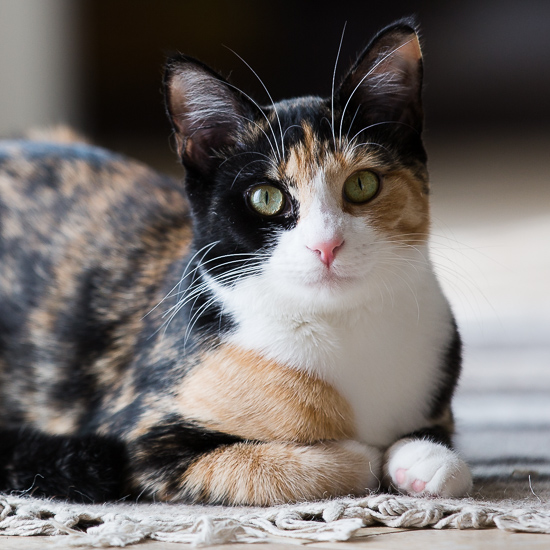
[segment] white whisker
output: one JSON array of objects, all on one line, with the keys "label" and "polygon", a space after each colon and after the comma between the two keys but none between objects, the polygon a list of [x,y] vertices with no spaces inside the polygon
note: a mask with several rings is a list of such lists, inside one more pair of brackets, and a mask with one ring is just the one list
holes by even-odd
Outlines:
[{"label": "white whisker", "polygon": [[[151,313],[158,307],[167,299],[174,296],[173,292],[176,288],[180,287],[183,281],[187,275],[186,275],[188,268],[199,254],[204,251],[203,257],[217,244],[220,242],[218,240],[203,247],[193,255],[187,264],[182,275],[180,279],[164,297],[150,310],[141,318],[142,320]],[[178,292],[176,295],[180,293]]]},{"label": "white whisker", "polygon": [[333,72],[331,92],[331,128],[333,140],[333,145],[335,150],[337,149],[335,136],[334,113],[334,101],[335,83],[337,68],[341,51],[342,46],[347,23],[346,21],[343,28],[338,49]]},{"label": "white whisker", "polygon": [[287,131],[293,128],[297,128],[301,130],[303,130],[302,126],[298,125],[290,125],[290,126],[286,128],[283,134],[283,140],[286,135]]},{"label": "white whisker", "polygon": [[[421,268],[432,269],[433,265],[440,281],[446,284],[451,293],[449,297],[465,306],[476,315],[480,314],[481,308],[478,297],[482,298],[485,303],[497,314],[489,300],[472,278],[469,271],[464,267],[463,263],[454,260],[448,252],[459,253],[466,260],[471,262],[472,258],[463,252],[467,251],[480,252],[455,239],[444,236],[430,235],[423,233],[414,235],[406,234],[396,235],[388,239],[376,240],[377,245],[391,245],[398,248],[386,248],[379,252],[379,259],[396,264],[408,265],[416,269]],[[416,252],[417,257],[403,256],[399,253],[399,249],[405,250],[410,249]],[[410,244],[416,239],[420,245],[429,245],[429,250]],[[428,237],[432,237],[428,244]]]},{"label": "white whisker", "polygon": [[387,272],[400,279],[410,291],[415,301],[417,312],[417,321],[421,320],[420,319],[420,306],[419,304],[416,290],[411,286],[412,282],[409,278],[409,281],[404,277],[396,273],[395,269],[397,269],[402,273],[408,277],[408,273],[400,268],[392,262],[380,262],[377,267]]},{"label": "white whisker", "polygon": [[231,184],[230,189],[232,189],[237,180],[240,175],[249,165],[260,162],[267,162],[263,159],[258,159],[260,160],[255,160],[251,161],[243,166],[236,175]]},{"label": "white whisker", "polygon": [[[275,154],[278,159],[281,160],[281,154],[275,132],[271,123],[268,117],[264,111],[260,106],[250,95],[246,93],[236,86],[230,83],[226,82],[225,84],[234,89],[240,93],[250,101],[259,111],[265,119],[272,133],[275,144],[275,149],[273,149],[273,145],[269,139],[269,141]],[[250,120],[245,117],[241,117],[247,120]],[[264,131],[265,136],[267,136]],[[276,154],[275,152],[276,148]]]},{"label": "white whisker", "polygon": [[275,113],[278,123],[281,138],[282,158],[285,156],[285,152],[283,134],[282,126],[275,102],[274,102],[272,97],[263,81],[250,65],[250,64],[243,59],[240,55],[230,48],[227,48],[243,62],[254,75],[260,83],[265,91],[271,103]]},{"label": "white whisker", "polygon": [[193,329],[198,321],[200,317],[212,304],[216,302],[216,298],[214,297],[203,304],[193,315],[189,321],[185,334],[184,339],[184,344],[183,346],[185,350],[189,338],[191,334]]},{"label": "white whisker", "polygon": [[347,147],[349,147],[361,133],[367,130],[377,126],[389,124],[395,124],[405,126],[414,130],[414,128],[408,124],[398,121],[384,121],[382,122],[374,123],[367,126],[363,128],[354,135],[351,140],[349,140]]},{"label": "white whisker", "polygon": [[[255,151],[243,151],[245,152],[238,153],[228,157],[220,164],[220,167],[224,165],[227,162],[237,157],[239,157],[245,155],[256,155],[264,157],[266,163],[267,162],[272,163],[273,161],[270,157],[262,153]],[[255,124],[259,127],[254,121],[250,121],[248,122],[252,122]],[[264,130],[260,128],[262,131]]]},{"label": "white whisker", "polygon": [[383,149],[390,154],[391,154],[390,150],[386,147],[378,143],[374,142],[367,142],[365,143],[361,143],[354,146],[350,150],[347,146],[345,152],[349,155],[353,154],[354,150],[361,147],[375,146],[379,147]]},{"label": "white whisker", "polygon": [[[265,131],[257,122],[246,117],[242,115],[236,115],[250,123],[251,123],[260,130],[260,132],[264,135],[270,146],[272,152],[275,158],[279,158],[279,155],[272,142],[271,139]],[[265,155],[268,160],[273,164],[273,159],[271,159]],[[265,114],[262,110],[262,114],[267,118]],[[261,109],[257,104],[256,106],[261,110]],[[257,154],[262,154],[260,153],[254,153]],[[269,119],[268,122],[269,125]]]},{"label": "white whisker", "polygon": [[[346,140],[348,140],[346,148],[349,147],[350,143],[348,138],[356,118],[360,110],[361,106],[362,105],[359,105],[356,110],[347,130],[346,135]],[[340,148],[342,146],[341,142],[340,144]]]}]

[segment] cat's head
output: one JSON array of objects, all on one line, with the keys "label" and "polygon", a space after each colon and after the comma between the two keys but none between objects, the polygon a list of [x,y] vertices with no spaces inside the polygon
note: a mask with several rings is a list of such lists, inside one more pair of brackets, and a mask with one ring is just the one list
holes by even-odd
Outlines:
[{"label": "cat's head", "polygon": [[207,271],[226,287],[249,276],[265,278],[265,285],[279,285],[282,295],[309,302],[325,296],[327,301],[355,300],[373,290],[372,278],[380,276],[397,257],[406,256],[425,242],[429,221],[426,157],[421,138],[423,119],[421,102],[422,60],[418,36],[411,22],[401,21],[383,30],[372,41],[328,99],[309,97],[288,100],[262,107],[202,63],[182,55],[168,62],[165,78],[166,105],[174,129],[179,154],[186,169],[186,187],[192,208],[195,227],[194,248]]}]

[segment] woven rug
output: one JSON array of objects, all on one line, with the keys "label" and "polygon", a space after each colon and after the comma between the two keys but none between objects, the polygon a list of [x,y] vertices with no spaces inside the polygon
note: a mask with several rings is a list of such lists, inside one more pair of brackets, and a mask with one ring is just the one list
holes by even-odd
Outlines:
[{"label": "woven rug", "polygon": [[472,497],[465,499],[414,498],[399,495],[375,494],[361,498],[350,498],[265,508],[223,507],[157,504],[130,504],[82,505],[6,495],[0,497],[0,533],[4,535],[47,535],[56,537],[67,546],[121,547],[147,540],[188,543],[198,546],[207,546],[232,542],[265,542],[292,539],[296,542],[348,541],[361,527],[384,526],[399,528],[470,529],[495,528],[519,532],[550,533],[550,477],[542,476],[535,478],[526,472],[507,479],[493,478],[477,478]]}]

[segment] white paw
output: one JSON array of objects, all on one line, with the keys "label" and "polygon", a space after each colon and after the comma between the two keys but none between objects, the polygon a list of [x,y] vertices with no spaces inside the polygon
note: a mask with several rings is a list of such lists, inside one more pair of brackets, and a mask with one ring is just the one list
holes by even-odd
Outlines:
[{"label": "white paw", "polygon": [[455,452],[440,444],[423,440],[404,440],[396,443],[389,449],[386,458],[385,472],[391,477],[392,484],[399,490],[414,495],[430,495],[446,497],[460,497],[468,493],[472,487],[472,478],[468,466]]}]

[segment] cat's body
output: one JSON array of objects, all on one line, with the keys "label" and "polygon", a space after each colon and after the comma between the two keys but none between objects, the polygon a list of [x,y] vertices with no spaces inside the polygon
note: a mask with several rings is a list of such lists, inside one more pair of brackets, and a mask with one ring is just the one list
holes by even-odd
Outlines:
[{"label": "cat's body", "polygon": [[[186,172],[186,186],[115,155],[82,143],[6,142],[0,149],[0,422],[4,431],[0,488],[24,490],[34,486],[39,493],[74,497],[79,490],[96,499],[143,493],[161,499],[256,504],[354,494],[378,488],[384,472],[397,488],[417,494],[460,495],[472,484],[466,465],[449,449],[452,432],[450,401],[460,368],[460,341],[452,315],[433,272],[427,249],[429,215],[420,100],[421,60],[416,34],[408,23],[399,23],[381,32],[330,99],[306,98],[282,102],[263,109],[198,62],[182,56],[169,62],[165,79],[168,108]],[[75,464],[40,463],[40,448],[61,444]],[[74,475],[80,461],[91,465],[85,476]]]}]

